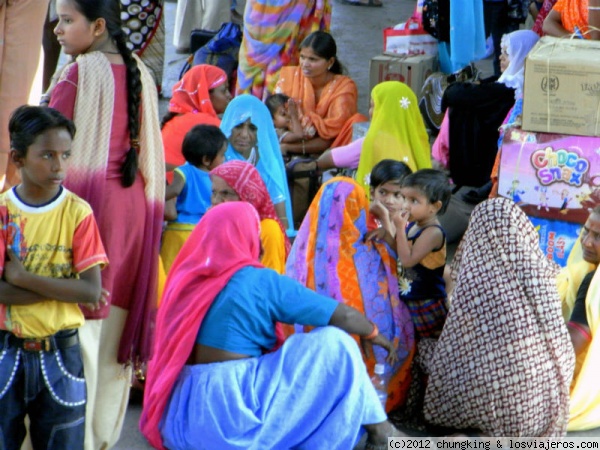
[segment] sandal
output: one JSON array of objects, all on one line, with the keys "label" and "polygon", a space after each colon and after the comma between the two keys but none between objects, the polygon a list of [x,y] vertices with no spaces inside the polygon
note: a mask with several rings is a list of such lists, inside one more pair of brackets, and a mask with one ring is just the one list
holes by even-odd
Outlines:
[{"label": "sandal", "polygon": [[369,0],[365,3],[364,3],[360,1],[342,0],[342,4],[358,6],[373,7],[381,7],[384,5],[383,4],[379,2],[375,2],[374,0]]}]

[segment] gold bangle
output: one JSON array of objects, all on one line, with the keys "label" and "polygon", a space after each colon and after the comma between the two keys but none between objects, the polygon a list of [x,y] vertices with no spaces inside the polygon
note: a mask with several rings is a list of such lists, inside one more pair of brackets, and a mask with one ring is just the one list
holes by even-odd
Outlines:
[{"label": "gold bangle", "polygon": [[302,155],[305,156],[306,154],[305,141],[306,140],[302,139]]},{"label": "gold bangle", "polygon": [[363,339],[368,340],[372,340],[376,338],[379,334],[379,330],[376,324],[372,322],[373,328],[372,332],[368,335],[363,337]]}]

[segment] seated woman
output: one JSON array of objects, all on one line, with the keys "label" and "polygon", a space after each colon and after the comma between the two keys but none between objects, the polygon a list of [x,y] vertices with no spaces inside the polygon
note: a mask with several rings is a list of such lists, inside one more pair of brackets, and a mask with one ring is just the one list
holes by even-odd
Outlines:
[{"label": "seated woman", "polygon": [[[239,61],[236,94],[249,93],[260,99],[266,99],[267,93],[273,92],[282,66],[298,65],[298,46],[308,34],[316,30],[329,29],[331,20],[331,6],[329,1],[313,1],[291,2],[276,0],[263,0],[259,2],[250,0],[244,14],[243,37],[239,53]],[[269,9],[269,14],[264,13],[265,9]]]},{"label": "seated woman", "polygon": [[269,110],[262,102],[252,95],[244,94],[233,99],[225,111],[221,125],[221,129],[230,141],[225,154],[226,161],[235,160],[242,160],[248,162],[256,167],[269,193],[279,218],[289,232],[293,232],[293,221],[287,219],[292,217],[291,205],[286,173],[277,136]]},{"label": "seated woman", "polygon": [[181,150],[184,137],[195,125],[202,124],[220,126],[220,120],[218,116],[224,112],[231,98],[226,74],[220,67],[209,65],[198,65],[191,68],[173,87],[168,113],[164,117],[161,124],[168,182],[172,182],[173,170],[186,162]]},{"label": "seated woman", "polygon": [[[345,177],[335,177],[323,185],[313,201],[296,237],[286,265],[286,274],[316,292],[353,307],[362,312],[377,325],[380,332],[395,343],[398,360],[394,365],[386,364],[386,374],[390,376],[387,409],[392,410],[404,402],[409,382],[409,370],[414,350],[414,333],[409,311],[399,299],[395,252],[382,242],[364,241],[367,230],[369,210],[365,191],[352,179]],[[376,349],[373,356],[365,355],[365,363],[371,372],[375,363],[385,363],[385,352]]]},{"label": "seated woman", "polygon": [[316,162],[316,167],[320,170],[326,170],[335,167],[358,169],[356,176],[357,181],[369,195],[369,179],[372,168],[383,159],[393,159],[404,162],[413,171],[431,167],[431,155],[428,135],[418,105],[418,100],[410,87],[403,83],[396,81],[388,81],[377,84],[372,91],[369,113],[371,120],[366,136],[356,140],[345,146],[333,148],[324,152]]},{"label": "seated woman", "polygon": [[260,235],[263,252],[261,262],[265,267],[270,268],[281,274],[285,273],[285,262],[290,249],[290,243],[285,233],[285,229],[277,215],[264,183],[255,167],[245,161],[231,160],[211,170],[210,175],[212,183],[212,193],[211,202],[213,206],[222,203],[232,201],[245,201],[253,205],[257,211],[261,222]]},{"label": "seated woman", "polygon": [[329,148],[347,144],[351,141],[353,123],[368,120],[365,116],[357,113],[357,89],[353,80],[347,76],[342,75],[343,69],[337,57],[337,46],[331,34],[321,31],[316,31],[307,36],[300,46],[300,66],[282,67],[274,93],[283,93],[295,100],[299,107],[300,117],[303,125],[305,138],[299,142],[283,144],[281,149],[283,154],[296,155],[319,154]]},{"label": "seated woman", "polygon": [[[347,333],[359,335],[368,354],[372,344],[386,348],[388,362],[395,363],[396,353],[393,344],[363,315],[354,309],[303,287],[297,282],[263,267],[258,261],[260,250],[258,217],[255,209],[247,202],[230,202],[212,207],[201,220],[182,250],[171,271],[156,321],[155,352],[148,369],[140,428],[154,448],[266,449],[301,448],[353,448],[364,430],[368,432],[367,448],[387,448],[388,437],[401,435],[389,423],[362,361],[358,346]],[[282,345],[276,322],[299,323],[323,328],[310,333],[292,336]]]},{"label": "seated woman", "polygon": [[598,358],[600,358],[600,340],[596,339],[600,322],[600,278],[595,276],[600,259],[600,206],[595,206],[583,227],[579,238],[571,252],[568,261],[559,278],[559,290],[563,296],[563,314],[568,321],[567,325],[576,356],[575,372],[571,389],[570,412],[568,431],[593,429],[600,426],[600,388],[598,388]]},{"label": "seated woman", "polygon": [[600,39],[600,0],[558,0],[553,7],[545,19],[543,25],[543,32],[548,35],[557,37],[566,36],[574,33],[581,37],[597,40]]},{"label": "seated woman", "polygon": [[569,418],[569,388],[573,374],[574,352],[562,314],[556,282],[558,267],[540,250],[538,233],[523,211],[512,200],[497,198],[480,203],[473,212],[469,226],[451,265],[451,276],[455,282],[450,309],[442,332],[428,360],[422,362],[429,377],[425,395],[424,413],[426,420],[436,425],[458,429],[474,429],[491,436],[564,436]]}]

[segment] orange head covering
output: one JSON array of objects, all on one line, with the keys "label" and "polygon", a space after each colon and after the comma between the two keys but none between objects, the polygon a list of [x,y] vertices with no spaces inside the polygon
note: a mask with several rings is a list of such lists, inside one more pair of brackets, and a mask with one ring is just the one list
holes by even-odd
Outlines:
[{"label": "orange head covering", "polygon": [[221,68],[211,65],[203,64],[192,67],[173,87],[171,100],[169,104],[169,111],[175,113],[196,113],[200,112],[209,114],[215,116],[217,115],[210,100],[209,91],[221,85],[227,81],[227,75]]}]

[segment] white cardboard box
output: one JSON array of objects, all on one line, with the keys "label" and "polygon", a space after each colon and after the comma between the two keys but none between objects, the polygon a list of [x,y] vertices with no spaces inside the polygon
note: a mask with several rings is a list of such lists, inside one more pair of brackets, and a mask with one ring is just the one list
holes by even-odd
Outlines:
[{"label": "white cardboard box", "polygon": [[525,69],[522,130],[541,132],[588,136],[600,136],[600,42],[580,39],[565,39],[549,37],[542,37],[526,58]]}]

